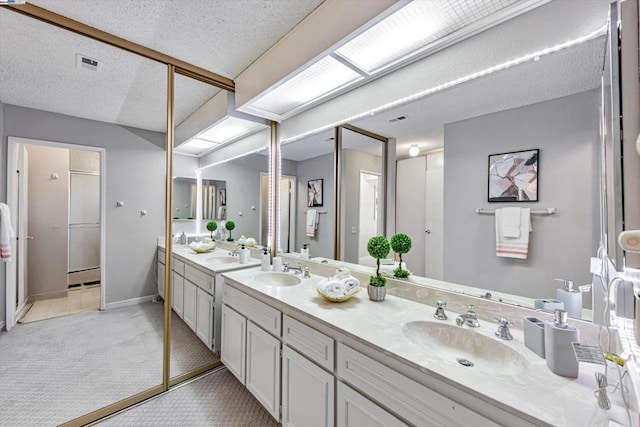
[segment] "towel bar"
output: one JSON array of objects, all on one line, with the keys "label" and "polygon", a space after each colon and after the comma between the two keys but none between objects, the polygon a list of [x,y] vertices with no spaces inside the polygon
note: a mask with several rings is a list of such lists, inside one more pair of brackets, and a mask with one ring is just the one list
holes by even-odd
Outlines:
[{"label": "towel bar", "polygon": [[[544,209],[533,209],[529,212],[534,215],[552,215],[556,213],[556,208],[546,208]],[[495,213],[495,209],[489,209],[479,208],[475,210],[476,215],[477,214],[487,214],[494,215]]]},{"label": "towel bar", "polygon": [[[328,210],[318,210],[317,213],[320,214],[324,214],[328,213]],[[305,215],[307,212],[308,211],[304,211]]]}]

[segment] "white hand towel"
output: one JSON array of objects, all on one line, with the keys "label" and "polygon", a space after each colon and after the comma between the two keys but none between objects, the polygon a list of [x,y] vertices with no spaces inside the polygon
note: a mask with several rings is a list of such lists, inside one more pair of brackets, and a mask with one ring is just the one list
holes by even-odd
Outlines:
[{"label": "white hand towel", "polygon": [[319,291],[328,296],[333,297],[341,297],[345,295],[345,290],[342,283],[339,281],[331,279],[324,279],[318,282],[316,286]]},{"label": "white hand towel", "polygon": [[0,203],[0,260],[7,262],[12,262],[11,247],[11,242],[15,235],[14,231],[11,225],[10,210],[6,204]]},{"label": "white hand towel", "polygon": [[360,284],[358,279],[352,276],[351,277],[345,278],[341,280],[341,282],[345,291],[345,294],[350,294],[360,287]]},{"label": "white hand towel", "polygon": [[306,219],[306,236],[311,237],[315,237],[315,232],[317,228],[319,215],[317,210],[313,209],[308,209]]},{"label": "white hand towel", "polygon": [[513,238],[520,238],[521,208],[519,207],[508,207],[501,209],[502,233],[504,237]]},{"label": "white hand towel", "polygon": [[528,255],[529,234],[531,230],[530,212],[530,208],[520,208],[520,218],[519,237],[515,238],[505,236],[503,233],[503,209],[496,209],[495,214],[496,249],[496,255],[502,257],[506,257],[522,259],[526,259]]}]

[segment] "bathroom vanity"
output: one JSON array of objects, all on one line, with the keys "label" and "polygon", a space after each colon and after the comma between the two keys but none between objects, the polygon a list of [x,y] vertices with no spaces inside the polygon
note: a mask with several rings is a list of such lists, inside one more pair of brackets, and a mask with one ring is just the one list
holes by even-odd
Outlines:
[{"label": "bathroom vanity", "polygon": [[[463,425],[484,426],[508,425],[609,426],[609,419],[628,426],[627,416],[618,393],[611,396],[612,409],[606,412],[598,407],[594,394],[596,387],[594,373],[603,370],[599,365],[581,364],[579,377],[575,380],[557,376],[550,372],[544,360],[524,346],[522,329],[512,329],[514,340],[506,341],[495,338],[498,324],[481,318],[479,328],[458,327],[455,323],[456,313],[449,311],[447,320],[433,319],[435,307],[391,295],[382,302],[372,302],[363,291],[344,303],[330,303],[316,293],[314,286],[323,276],[313,274],[308,280],[288,273],[297,280],[283,280],[284,273],[265,273],[256,268],[224,273],[221,359],[228,368],[282,425],[329,426]],[[631,386],[630,394],[632,425],[638,425],[637,394]],[[365,286],[366,276],[354,273]],[[451,294],[437,290],[445,300]]]},{"label": "bathroom vanity", "polygon": [[[228,250],[218,249],[205,253],[196,253],[187,246],[183,245],[174,245],[172,255],[171,288],[172,292],[171,299],[172,309],[206,345],[211,351],[220,352],[220,328],[221,296],[223,280],[221,273],[241,269],[253,267],[259,264],[258,259],[252,258],[245,264],[239,264],[238,256],[230,256]],[[158,247],[158,255],[157,260],[158,294],[164,299],[164,285],[166,270],[164,262],[165,256],[165,247],[161,243]]]}]

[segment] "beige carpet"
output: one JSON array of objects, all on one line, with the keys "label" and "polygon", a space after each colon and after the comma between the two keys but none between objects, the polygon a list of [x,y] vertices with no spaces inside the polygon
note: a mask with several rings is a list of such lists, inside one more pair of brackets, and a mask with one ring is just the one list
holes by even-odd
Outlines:
[{"label": "beige carpet", "polygon": [[251,426],[258,427],[277,426],[278,424],[252,395],[225,367],[204,376],[192,382],[178,387],[158,397],[106,420],[98,425],[103,426],[170,426],[174,427],[183,426]]},{"label": "beige carpet", "polygon": [[60,298],[41,300],[35,301],[25,315],[19,321],[19,323],[28,323],[80,313],[90,311],[98,310],[100,303],[100,286],[93,286],[91,287],[85,287],[74,289],[70,289],[66,297]]}]

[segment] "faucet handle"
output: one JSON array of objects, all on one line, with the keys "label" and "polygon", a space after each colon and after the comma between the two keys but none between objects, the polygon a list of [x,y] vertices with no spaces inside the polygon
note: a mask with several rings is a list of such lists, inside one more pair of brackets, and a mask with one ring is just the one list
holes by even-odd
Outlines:
[{"label": "faucet handle", "polygon": [[439,308],[445,308],[447,305],[448,304],[444,301],[440,300],[436,300],[435,303],[436,307]]},{"label": "faucet handle", "polygon": [[304,267],[303,272],[303,278],[310,278],[310,271],[309,267]]},{"label": "faucet handle", "polygon": [[495,319],[499,324],[501,326],[506,327],[510,326],[514,326],[514,323],[503,317],[495,317]]},{"label": "faucet handle", "polygon": [[474,304],[468,304],[468,312],[470,313],[474,313]]},{"label": "faucet handle", "polygon": [[445,312],[444,308],[445,308],[447,304],[446,302],[441,300],[437,300],[435,303],[436,307],[436,311],[433,316],[437,319],[440,320],[447,320],[448,318]]},{"label": "faucet handle", "polygon": [[496,321],[498,321],[499,325],[498,329],[495,333],[495,336],[501,339],[506,340],[513,340],[513,337],[509,329],[509,326],[513,326],[512,322],[505,318],[499,318],[495,317]]},{"label": "faucet handle", "polygon": [[289,263],[284,262],[282,265],[282,271],[285,272],[289,272]]}]

